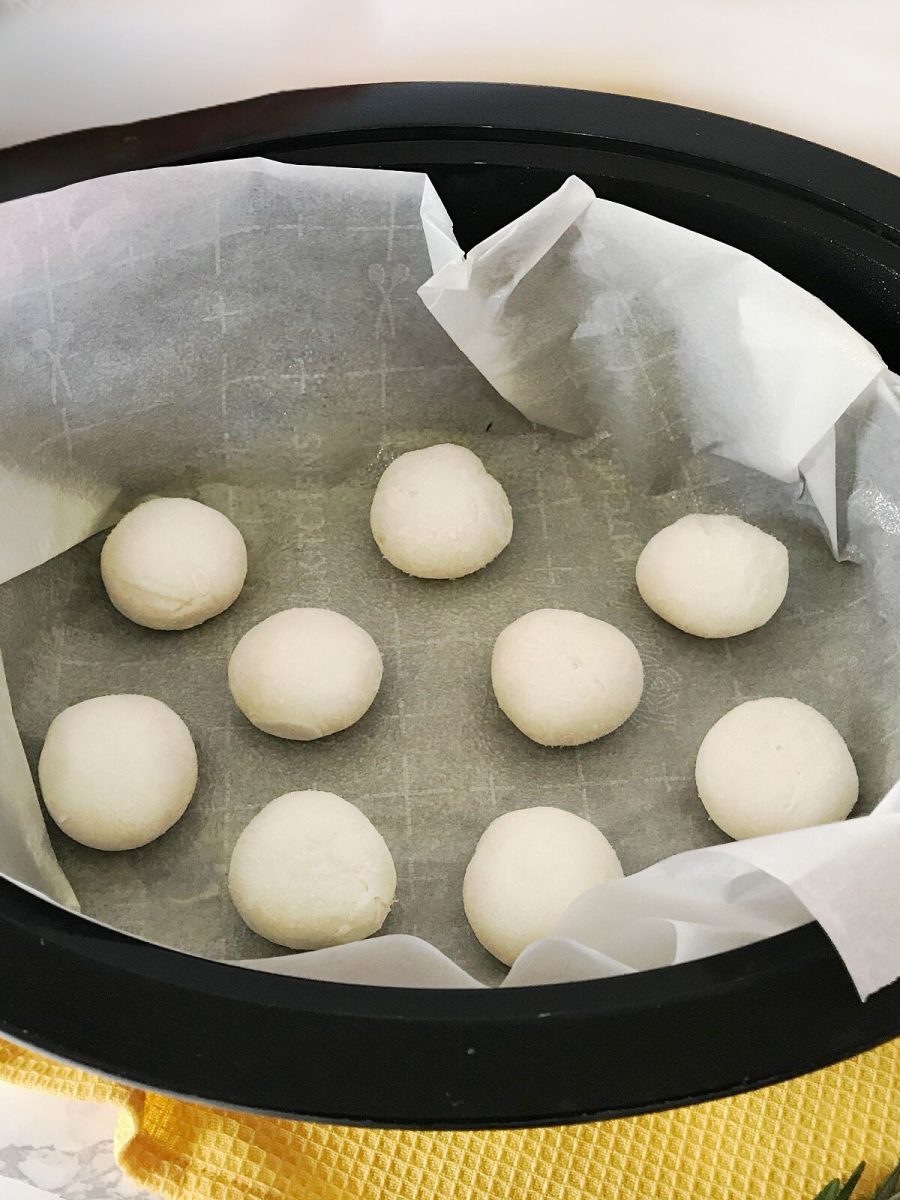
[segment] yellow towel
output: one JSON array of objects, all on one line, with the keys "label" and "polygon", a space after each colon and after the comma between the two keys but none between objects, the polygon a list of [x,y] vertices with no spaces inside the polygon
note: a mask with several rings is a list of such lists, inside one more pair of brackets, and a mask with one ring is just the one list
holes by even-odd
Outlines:
[{"label": "yellow towel", "polygon": [[683,1109],[596,1124],[534,1130],[463,1133],[382,1132],[271,1119],[204,1107],[100,1079],[0,1040],[0,1079],[70,1097],[115,1103],[121,1108],[116,1137],[116,1156],[123,1170],[141,1185],[166,1197],[205,1200],[646,1200],[808,1200],[832,1176],[847,1173],[864,1157],[869,1165],[862,1186],[871,1186],[900,1160],[900,1039],[833,1067],[759,1091]]}]

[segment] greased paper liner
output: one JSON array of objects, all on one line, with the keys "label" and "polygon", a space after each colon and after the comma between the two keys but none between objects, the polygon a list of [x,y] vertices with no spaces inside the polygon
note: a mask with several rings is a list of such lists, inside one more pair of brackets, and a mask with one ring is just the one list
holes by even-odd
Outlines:
[{"label": "greased paper liner", "polygon": [[[697,958],[819,919],[864,997],[900,974],[899,739],[896,716],[900,425],[895,382],[873,349],[821,303],[742,251],[598,198],[577,179],[464,256],[434,188],[420,175],[298,167],[251,159],[119,176],[0,206],[0,500],[2,507],[0,636],[10,685],[0,687],[0,866],[5,875],[65,905],[77,895],[89,917],[189,951],[296,975],[408,986],[475,986],[501,977],[464,925],[461,877],[482,828],[507,808],[550,802],[591,817],[611,838],[631,875],[579,898],[550,938],[527,949],[503,982],[518,985],[609,975]],[[399,866],[399,901],[381,938],[307,955],[280,955],[241,925],[226,896],[227,859],[240,828],[274,794],[302,786],[329,787],[359,804],[386,836]],[[105,690],[155,693],[185,716],[201,748],[201,785],[186,817],[154,846],[119,856],[89,851],[46,829],[30,775],[48,722],[62,706]],[[794,694],[824,710],[845,734],[860,767],[865,815],[837,825],[731,844],[705,820],[690,778],[703,732],[740,697]],[[508,619],[551,603],[608,617],[634,637],[647,666],[648,694],[624,730],[580,751],[546,751],[527,742],[495,711],[486,676],[491,642]],[[228,699],[223,670],[235,641],[255,620],[291,603],[335,606],[369,628],[386,654],[386,688],[368,717],[349,733],[308,746],[279,742],[247,726]],[[131,626],[107,605],[97,578],[98,532],[142,495],[191,494],[230,513],[247,536],[252,569],[246,592],[229,613],[188,634],[160,635]],[[376,555],[365,522],[377,474],[397,452],[443,439],[468,443],[507,486],[517,520],[513,546],[480,576],[439,586],[400,577]],[[633,589],[633,558],[656,527],[694,509],[739,512],[781,536],[791,549],[792,583],[784,608],[767,628],[727,644],[699,644],[648,615]]]}]

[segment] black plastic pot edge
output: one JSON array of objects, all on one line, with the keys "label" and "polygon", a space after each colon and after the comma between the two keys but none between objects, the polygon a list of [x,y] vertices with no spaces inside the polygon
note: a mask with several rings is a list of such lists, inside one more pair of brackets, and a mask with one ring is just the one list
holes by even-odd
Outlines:
[{"label": "black plastic pot edge", "polygon": [[[827,1066],[890,1039],[897,1023],[896,986],[862,1004],[823,931],[813,924],[714,958],[608,980],[497,990],[370,988],[268,975],[158,947],[87,922],[0,879],[0,938],[16,966],[14,985],[0,1000],[0,1026],[5,1036],[64,1061],[143,1088],[241,1110],[348,1125],[456,1129],[578,1123],[671,1108],[755,1089]],[[615,1034],[616,1053],[605,1064],[627,1089],[636,1045],[648,1054],[657,1038],[674,1041],[679,1037],[679,1015],[697,1007],[697,988],[703,984],[707,1041],[704,1053],[688,1043],[683,1065],[702,1078],[717,1050],[731,1060],[714,1090],[702,1083],[600,1108],[579,1105],[565,1111],[541,1109],[513,1116],[473,1116],[468,1091],[480,1108],[486,1077],[510,1089],[510,1053],[530,1027],[555,1047],[553,1059],[563,1077],[586,1057],[599,1067],[588,1043],[599,1027]],[[794,1043],[789,1065],[760,1075],[749,1066],[778,1036],[772,1025],[756,1027],[750,1039],[750,1061],[735,1058],[717,1018],[721,1011],[744,1013],[767,980],[780,995],[781,1017],[805,1026],[805,1047]],[[439,1082],[417,1075],[411,1097],[408,1087],[380,1096],[384,1117],[322,1104],[345,1089],[354,1058],[353,1043],[377,1080],[390,1077],[385,1063],[397,1057],[398,1037],[417,1042],[406,1050],[419,1069],[431,1059]],[[267,1099],[271,1078],[259,1059],[256,1044],[260,1026],[248,1031],[243,1021],[262,1012],[281,1016],[275,1041],[284,1055],[279,1074],[317,1080],[311,1091],[325,1093],[312,1110]],[[837,993],[867,1019],[828,1044],[821,1015],[808,1008],[810,974],[816,974],[823,1002]],[[242,1082],[239,1092],[229,1095],[196,1086],[199,1078],[232,1074]],[[439,1045],[456,1042],[463,1071],[441,1072]],[[203,1019],[180,1030],[176,1018],[186,1002],[196,1007]],[[68,996],[82,996],[88,1003],[60,1002],[58,980],[63,978]],[[293,1020],[305,1022],[295,1047],[288,1035]],[[444,1111],[424,1118],[420,1107],[430,1103]],[[234,1047],[236,1062],[223,1059],[223,1045]],[[522,1066],[521,1082],[532,1084],[530,1064]],[[539,1067],[535,1073],[543,1088],[548,1077]],[[503,1104],[516,1108],[515,1098],[506,1093]]]},{"label": "black plastic pot edge", "polygon": [[[610,150],[684,161],[686,156],[713,172],[760,179],[824,203],[900,243],[900,216],[896,206],[896,176],[835,150],[741,120],[673,104],[620,95],[546,86],[440,82],[342,86],[276,94],[132,123],[61,134],[0,150],[0,202],[56,188],[101,174],[256,154],[278,157],[302,144],[306,150],[358,142],[419,141],[426,130],[430,139],[502,141],[602,146]],[[217,133],[223,126],[232,131],[223,139]],[[95,170],[100,157],[104,170]]]}]

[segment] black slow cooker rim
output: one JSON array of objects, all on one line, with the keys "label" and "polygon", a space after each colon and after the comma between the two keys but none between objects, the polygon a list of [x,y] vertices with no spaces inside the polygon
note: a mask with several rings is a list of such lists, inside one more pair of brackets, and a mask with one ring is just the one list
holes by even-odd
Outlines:
[{"label": "black slow cooker rim", "polygon": [[899,177],[850,155],[771,128],[674,103],[582,89],[498,83],[401,82],[354,85],[274,93],[246,100],[124,124],[64,133],[0,149],[0,202],[65,186],[80,180],[123,171],[233,157],[271,156],[303,148],[303,162],[314,160],[316,149],[366,142],[460,140],[513,143],[527,155],[528,144],[591,145],[665,159],[674,157],[707,164],[712,171],[768,181],[774,188],[805,194],[818,207],[828,206],[900,245]]},{"label": "black slow cooker rim", "polygon": [[[580,1123],[674,1108],[764,1087],[839,1062],[899,1035],[900,984],[892,984],[862,1004],[840,959],[818,924],[810,924],[755,944],[697,961],[609,979],[510,989],[420,989],[360,986],[271,975],[170,950],[90,922],[0,878],[0,943],[5,947],[6,979],[0,1002],[0,1030],[9,1039],[95,1073],[165,1094],[269,1115],[337,1124],[420,1129],[478,1129]],[[674,1087],[672,1063],[657,1072],[646,1061],[677,1046]]]},{"label": "black slow cooker rim", "polygon": [[[6,951],[0,998],[0,1028],[14,1040],[135,1084],[233,1107],[342,1123],[457,1128],[572,1122],[665,1108],[768,1084],[836,1061],[900,1034],[900,982],[862,1004],[824,932],[816,925],[693,963],[615,979],[500,991],[369,988],[269,976],[167,950],[86,921],[0,879],[0,943]],[[540,169],[547,146],[580,152],[590,148],[667,163],[687,161],[709,171],[710,184],[739,181],[795,197],[848,227],[847,239],[876,240],[900,275],[900,179],[847,156],[761,127],[659,102],[570,90],[487,84],[386,84],[283,94],[125,126],[67,134],[0,152],[0,198],[8,199],[123,170],[255,153],[299,161],[343,161],[358,165],[404,165],[423,143],[444,162],[507,159]]]}]

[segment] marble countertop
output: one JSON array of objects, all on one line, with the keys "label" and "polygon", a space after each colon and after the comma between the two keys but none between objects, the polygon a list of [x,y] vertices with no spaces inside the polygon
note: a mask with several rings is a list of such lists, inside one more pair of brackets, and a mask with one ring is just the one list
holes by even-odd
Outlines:
[{"label": "marble countertop", "polygon": [[[633,0],[626,6],[615,0],[519,0],[460,0],[449,6],[422,5],[419,0],[195,0],[143,0],[139,6],[107,0],[0,0],[0,146],[94,124],[133,120],[289,88],[394,79],[466,79],[558,84],[659,98],[757,121],[830,145],[900,174],[900,141],[895,134],[900,91],[895,49],[900,42],[900,7],[895,0],[864,0],[848,20],[846,0],[757,0],[752,4],[721,4],[720,0]],[[61,1196],[69,1200],[106,1200],[146,1196],[121,1176],[113,1160],[114,1109],[25,1093],[0,1083],[0,1200]]]},{"label": "marble countertop", "polygon": [[140,1200],[149,1196],[123,1176],[113,1158],[112,1143],[117,1111],[112,1107],[41,1095],[0,1083],[0,1200],[40,1200],[47,1197],[63,1197],[67,1200]]}]

